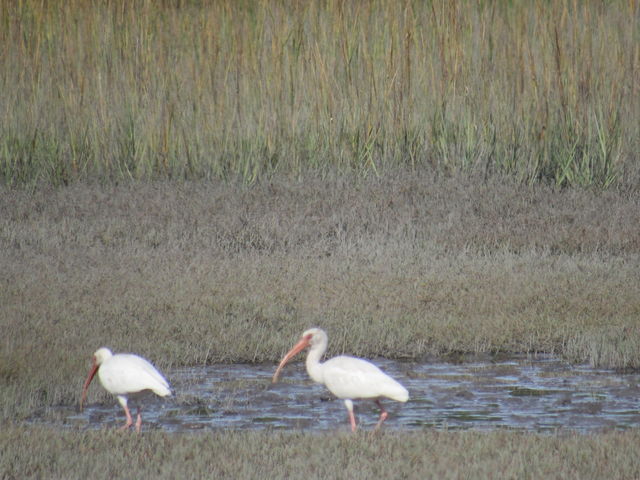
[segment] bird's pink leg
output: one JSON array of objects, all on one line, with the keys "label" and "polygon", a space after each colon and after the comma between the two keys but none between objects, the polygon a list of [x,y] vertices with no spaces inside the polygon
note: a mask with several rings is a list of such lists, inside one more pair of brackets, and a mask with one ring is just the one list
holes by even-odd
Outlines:
[{"label": "bird's pink leg", "polygon": [[140,433],[141,431],[141,422],[142,424],[141,415],[139,411],[138,410],[137,420],[135,425],[136,431],[136,433]]},{"label": "bird's pink leg", "polygon": [[378,430],[382,424],[386,419],[388,415],[386,411],[383,407],[379,399],[375,399],[376,403],[380,409],[381,410],[381,414],[378,422],[374,430]]},{"label": "bird's pink leg", "polygon": [[126,404],[122,406],[124,408],[127,420],[125,425],[121,427],[121,430],[125,430],[129,428],[133,423],[133,421],[128,407]]},{"label": "bird's pink leg", "polygon": [[355,432],[357,428],[354,414],[352,410],[349,410],[349,417],[351,425],[352,432]]},{"label": "bird's pink leg", "polygon": [[349,414],[349,418],[351,426],[352,432],[355,432],[357,428],[356,423],[355,417],[353,411],[353,403],[351,400],[347,399],[344,402]]}]

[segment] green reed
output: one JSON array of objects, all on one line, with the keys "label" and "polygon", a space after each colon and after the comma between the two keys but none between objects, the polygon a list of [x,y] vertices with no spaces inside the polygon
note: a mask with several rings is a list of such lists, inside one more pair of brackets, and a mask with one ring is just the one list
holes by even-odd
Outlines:
[{"label": "green reed", "polygon": [[542,181],[563,185],[608,185],[638,173],[634,160],[638,148],[640,91],[636,78],[640,65],[639,2],[495,2],[312,2],[296,4],[280,1],[128,2],[109,0],[97,3],[75,0],[54,4],[27,0],[12,2],[2,0],[0,39],[0,179],[7,184],[51,183],[63,184],[80,179],[237,178],[250,182],[276,172],[296,176],[310,170],[347,170],[376,175],[399,165],[453,172],[507,173],[526,183]]}]

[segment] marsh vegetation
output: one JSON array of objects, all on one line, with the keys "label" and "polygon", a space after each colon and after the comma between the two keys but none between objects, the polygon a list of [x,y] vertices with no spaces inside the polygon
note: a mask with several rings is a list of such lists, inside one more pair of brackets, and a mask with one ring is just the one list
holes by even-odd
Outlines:
[{"label": "marsh vegetation", "polygon": [[[185,471],[238,478],[265,476],[344,477],[375,476],[494,477],[638,477],[636,431],[547,437],[509,432],[420,432],[349,437],[265,432],[217,432],[212,435],[174,435],[153,431],[139,438],[110,432],[56,431],[20,423],[36,411],[76,403],[92,352],[101,345],[146,356],[163,371],[182,366],[239,362],[276,362],[302,331],[315,324],[331,334],[330,353],[418,360],[428,355],[448,357],[466,353],[541,352],[609,368],[634,369],[640,367],[640,179],[639,2],[323,2],[83,2],[0,1],[0,423],[0,475],[9,478],[110,476],[176,476]],[[89,402],[112,401],[96,388]]]},{"label": "marsh vegetation", "polygon": [[[43,188],[33,191],[5,189],[0,194],[2,335],[0,369],[3,440],[20,461],[4,471],[30,465],[21,449],[7,438],[22,428],[33,447],[71,449],[81,438],[114,443],[114,456],[129,440],[89,433],[50,433],[13,423],[57,405],[76,405],[93,350],[102,345],[142,354],[164,371],[183,365],[202,365],[233,362],[276,362],[305,328],[319,324],[331,332],[330,356],[340,353],[419,360],[428,355],[448,358],[467,352],[549,352],[573,361],[607,367],[636,368],[640,362],[638,343],[640,215],[637,195],[610,191],[598,193],[513,184],[504,178],[487,183],[398,173],[379,179],[346,178],[269,181],[249,187],[219,182],[162,182],[106,186],[78,184],[61,189]],[[548,453],[549,445],[569,441],[576,452],[601,444],[602,456],[620,442],[634,442],[633,433],[550,439],[502,433],[482,435],[441,433],[460,448],[501,448],[512,442],[523,457],[532,445]],[[195,448],[210,448],[204,437],[174,437],[154,432],[149,448],[177,443]],[[266,433],[247,436],[298,456],[287,444],[301,441]],[[362,435],[345,455],[359,466],[360,449],[382,448],[378,441]],[[492,455],[491,460],[476,457],[475,468],[508,468]],[[115,402],[97,387],[90,393],[89,402]],[[431,444],[431,428],[406,441]],[[53,463],[69,474],[88,465]],[[334,451],[334,436],[323,439],[319,450]],[[403,434],[385,436],[391,443],[402,442]],[[618,467],[636,469],[631,456]],[[59,435],[53,445],[39,445],[51,436]],[[387,468],[383,455],[374,468]],[[301,435],[311,446],[318,437]],[[70,458],[63,450],[55,458]],[[146,476],[148,464],[138,470]]]},{"label": "marsh vegetation", "polygon": [[296,177],[306,172],[333,169],[378,175],[400,166],[449,173],[507,174],[526,184],[541,181],[562,185],[636,184],[638,177],[640,87],[637,79],[640,68],[638,1],[597,4],[589,2],[356,2],[204,1],[108,1],[90,5],[81,0],[56,3],[0,1],[0,104],[3,127],[0,133],[0,180],[9,184],[48,182],[64,184],[81,179],[238,178],[250,183],[278,172]]},{"label": "marsh vegetation", "polygon": [[496,478],[636,478],[640,472],[637,448],[640,439],[637,431],[593,435],[539,436],[507,432],[486,433],[429,431],[419,433],[368,435],[335,434],[321,436],[300,432],[220,432],[204,435],[167,434],[162,432],[149,432],[141,436],[123,435],[116,431],[57,432],[44,428],[23,429],[8,427],[0,434],[0,449],[3,453],[1,467],[6,478],[43,478],[94,479],[131,478],[215,478],[252,479],[265,477],[301,479],[306,478],[367,479],[374,477],[419,479]]}]

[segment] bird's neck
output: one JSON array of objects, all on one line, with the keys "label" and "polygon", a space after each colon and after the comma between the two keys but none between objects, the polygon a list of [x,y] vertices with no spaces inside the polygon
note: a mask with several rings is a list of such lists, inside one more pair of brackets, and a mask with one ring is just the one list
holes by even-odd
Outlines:
[{"label": "bird's neck", "polygon": [[325,351],[326,346],[318,345],[309,350],[306,361],[306,368],[309,375],[311,379],[317,383],[324,383],[323,376],[322,367],[323,365],[320,360]]}]

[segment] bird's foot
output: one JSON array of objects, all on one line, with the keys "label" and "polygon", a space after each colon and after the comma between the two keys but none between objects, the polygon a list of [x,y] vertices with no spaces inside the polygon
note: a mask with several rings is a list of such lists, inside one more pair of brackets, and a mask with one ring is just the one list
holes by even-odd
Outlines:
[{"label": "bird's foot", "polygon": [[374,429],[375,431],[379,430],[382,424],[386,419],[388,415],[389,414],[385,411],[383,411],[380,416],[380,418],[376,425],[375,429]]}]

